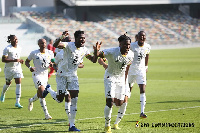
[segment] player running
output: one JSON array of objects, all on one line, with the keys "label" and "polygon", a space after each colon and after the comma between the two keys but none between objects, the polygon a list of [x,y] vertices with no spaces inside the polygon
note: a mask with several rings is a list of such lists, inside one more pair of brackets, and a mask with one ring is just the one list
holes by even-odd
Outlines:
[{"label": "player running", "polygon": [[[30,112],[33,108],[33,102],[35,102],[39,98],[41,106],[43,109],[45,115],[45,119],[49,120],[53,118],[49,115],[47,108],[45,98],[48,93],[45,89],[46,85],[47,87],[48,77],[48,69],[51,63],[51,59],[55,58],[54,57],[54,55],[52,51],[46,49],[46,40],[44,39],[40,39],[39,38],[38,43],[40,49],[32,51],[28,57],[25,62],[25,65],[29,68],[32,73],[32,75],[33,81],[37,90],[37,92],[34,97],[30,98],[29,100],[29,104],[28,108]],[[34,67],[31,67],[30,65],[30,61],[33,60]]]},{"label": "player running", "polygon": [[[108,61],[108,66],[105,72],[104,79],[105,94],[106,100],[106,105],[104,110],[105,120],[105,132],[107,133],[111,133],[111,125],[110,127],[111,116],[113,103],[120,108],[118,113],[121,117],[122,118],[125,112],[126,104],[125,102],[124,104],[125,92],[125,72],[127,65],[131,64],[132,61],[134,57],[133,51],[129,51],[131,42],[131,40],[128,36],[124,35],[121,35],[118,39],[119,43],[119,47],[112,48],[103,50],[102,52],[98,52],[98,56],[102,58],[106,58]],[[118,124],[121,119],[118,116],[117,125],[115,122],[114,127],[114,129],[119,129]]]},{"label": "player running", "polygon": [[[69,131],[81,131],[75,127],[75,118],[77,110],[77,105],[79,89],[79,85],[78,81],[77,70],[78,66],[83,63],[83,58],[85,57],[94,63],[96,63],[97,59],[97,56],[92,56],[87,48],[84,46],[85,42],[85,36],[84,31],[78,31],[74,32],[75,42],[66,42],[54,43],[54,47],[63,47],[63,58],[62,62],[59,66],[57,72],[56,80],[57,84],[57,92],[53,91],[50,87],[46,88],[51,95],[57,102],[61,102],[65,99],[65,109],[68,116],[68,119],[70,124]],[[67,31],[62,34],[59,40],[61,40],[67,36],[68,36],[68,32]],[[93,46],[94,51],[94,55],[96,55],[98,50],[100,49],[100,46],[97,47]]]},{"label": "player running", "polygon": [[9,36],[8,37],[8,41],[6,42],[10,43],[3,51],[2,62],[6,63],[5,64],[4,72],[6,81],[6,83],[3,87],[3,88],[0,99],[1,102],[4,102],[5,98],[5,94],[8,89],[10,86],[13,78],[15,79],[16,87],[16,92],[15,90],[16,96],[16,100],[15,107],[20,108],[24,107],[20,105],[21,89],[21,78],[23,78],[23,75],[21,65],[24,62],[21,58],[20,60],[21,48],[18,44],[18,40],[16,36],[15,35],[11,35]]},{"label": "player running", "polygon": [[131,65],[127,67],[128,75],[128,83],[130,87],[130,91],[131,91],[134,84],[135,83],[137,83],[140,89],[140,94],[141,112],[140,117],[142,118],[146,118],[147,116],[144,112],[146,101],[145,89],[146,87],[146,73],[148,70],[148,65],[149,55],[151,47],[149,44],[145,43],[146,38],[146,34],[144,31],[140,31],[138,34],[138,41],[131,43],[131,45],[130,50],[134,52],[134,57],[135,57],[132,64]]}]

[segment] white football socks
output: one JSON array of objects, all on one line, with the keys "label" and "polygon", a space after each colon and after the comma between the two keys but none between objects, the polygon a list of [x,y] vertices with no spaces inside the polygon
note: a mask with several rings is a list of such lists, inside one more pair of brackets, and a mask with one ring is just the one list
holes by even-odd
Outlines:
[{"label": "white football socks", "polygon": [[72,98],[71,101],[71,105],[70,110],[71,116],[70,127],[74,126],[75,122],[75,120],[77,109],[77,105],[78,97],[74,97],[76,98]]},{"label": "white football socks", "polygon": [[104,109],[105,123],[105,127],[110,126],[111,116],[112,112],[112,108],[110,108],[106,105]]},{"label": "white football socks", "polygon": [[141,93],[140,96],[141,109],[141,113],[144,113],[144,111],[146,103],[146,98],[145,93]]},{"label": "white football socks", "polygon": [[45,98],[39,98],[41,106],[43,109],[45,115],[49,115],[46,104]]},{"label": "white football socks", "polygon": [[31,99],[30,97],[30,102],[34,102],[39,99],[37,95],[37,92]]},{"label": "white football socks", "polygon": [[60,101],[58,101],[57,96],[57,92],[51,89],[53,88],[49,87],[48,86],[47,90],[51,95],[51,96],[56,102],[60,103]]},{"label": "white football socks", "polygon": [[128,103],[124,103],[119,107],[118,114],[116,120],[114,124],[118,124],[120,122],[124,115],[126,110],[127,104]]},{"label": "white football socks", "polygon": [[16,103],[19,103],[20,102],[21,92],[21,84],[16,84]]},{"label": "white football socks", "polygon": [[10,86],[11,85],[6,85],[6,84],[3,86],[2,95],[5,95],[6,92]]}]

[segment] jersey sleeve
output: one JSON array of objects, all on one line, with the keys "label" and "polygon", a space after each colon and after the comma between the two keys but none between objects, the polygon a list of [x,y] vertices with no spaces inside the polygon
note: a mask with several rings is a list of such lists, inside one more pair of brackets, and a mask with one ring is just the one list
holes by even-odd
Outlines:
[{"label": "jersey sleeve", "polygon": [[64,48],[67,48],[68,44],[68,42],[62,42],[60,43],[64,45]]},{"label": "jersey sleeve", "polygon": [[86,58],[90,55],[90,51],[86,48],[85,49],[85,56]]},{"label": "jersey sleeve", "polygon": [[112,47],[111,49],[106,49],[102,51],[102,52],[104,56],[104,58],[109,58],[110,55],[112,51]]},{"label": "jersey sleeve", "polygon": [[7,46],[3,51],[3,56],[6,57],[8,56],[9,50]]},{"label": "jersey sleeve", "polygon": [[32,51],[28,57],[27,59],[30,61],[33,59],[34,55],[34,51]]},{"label": "jersey sleeve", "polygon": [[63,56],[63,52],[61,51],[57,53],[55,57],[55,63],[57,64],[62,60]]},{"label": "jersey sleeve", "polygon": [[146,54],[149,54],[151,49],[151,47],[148,43],[147,45]]}]

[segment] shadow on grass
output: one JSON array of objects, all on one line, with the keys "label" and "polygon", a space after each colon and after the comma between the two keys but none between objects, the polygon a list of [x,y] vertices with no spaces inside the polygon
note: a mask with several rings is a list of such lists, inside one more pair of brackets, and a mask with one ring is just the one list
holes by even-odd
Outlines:
[{"label": "shadow on grass", "polygon": [[[18,128],[28,128],[33,126],[35,127],[39,127],[46,124],[58,124],[66,122],[66,120],[64,119],[57,119],[53,121],[45,120],[43,121],[45,122],[38,122],[32,123],[34,122],[30,123],[32,122],[28,123],[24,123],[14,124],[7,125],[9,124],[0,124],[0,130],[2,130],[2,131],[7,129]],[[64,125],[64,126],[68,127],[68,124]],[[21,120],[16,120],[19,121],[23,121]],[[34,119],[34,120],[38,120],[37,119]],[[0,121],[0,122],[4,122],[2,121]],[[38,119],[39,120],[40,120],[42,119]],[[27,130],[26,132],[28,132]]]},{"label": "shadow on grass", "polygon": [[184,101],[185,100],[181,101],[162,101],[158,102],[146,103],[149,104],[162,103],[177,103],[190,102],[200,102],[200,100],[190,100]]},{"label": "shadow on grass", "polygon": [[27,133],[49,133],[62,132],[67,132],[65,131],[46,131],[36,130],[33,130],[29,131],[20,131],[24,133],[26,132]]}]

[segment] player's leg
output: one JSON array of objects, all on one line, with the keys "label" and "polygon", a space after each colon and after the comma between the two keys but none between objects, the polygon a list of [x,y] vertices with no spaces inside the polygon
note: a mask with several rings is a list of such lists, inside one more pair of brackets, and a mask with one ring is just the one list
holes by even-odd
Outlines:
[{"label": "player's leg", "polygon": [[6,83],[3,87],[3,89],[1,93],[0,101],[3,102],[4,102],[5,98],[6,91],[8,90],[11,84],[12,80],[14,76],[14,74],[12,72],[5,68],[4,71]]},{"label": "player's leg", "polygon": [[69,121],[70,123],[69,131],[81,131],[75,127],[75,120],[77,109],[78,96],[79,90],[79,85],[78,80],[73,80],[72,82],[68,82],[67,89],[69,91],[71,98],[70,114],[71,114]]},{"label": "player's leg", "polygon": [[130,94],[131,92],[133,87],[136,82],[136,75],[128,75],[128,85],[130,89]]},{"label": "player's leg", "polygon": [[105,78],[104,79],[105,94],[106,100],[106,105],[104,109],[105,123],[105,131],[109,133],[110,131],[111,133],[111,128],[110,123],[111,119],[112,109],[114,101],[115,93],[115,89],[116,85],[115,84],[115,80],[114,80],[110,77],[109,76]]},{"label": "player's leg", "polygon": [[112,109],[114,100],[113,98],[106,98],[106,105],[104,109],[105,123],[105,131],[109,133],[110,131],[111,133],[111,128],[110,124],[111,120]]},{"label": "player's leg", "polygon": [[57,88],[57,92],[56,92],[50,88],[47,88],[47,89],[51,95],[53,99],[57,101],[59,103],[60,103],[64,100],[65,96],[66,89],[67,83],[67,77],[57,75],[56,78]]},{"label": "player's leg", "polygon": [[6,83],[3,87],[3,89],[1,93],[0,101],[3,102],[5,101],[5,94],[9,87],[10,87],[11,83],[11,81],[9,82],[6,81]]},{"label": "player's leg", "polygon": [[52,119],[53,118],[49,115],[48,110],[46,104],[45,98],[46,94],[45,88],[47,85],[48,79],[47,75],[43,74],[41,74],[33,76],[33,80],[36,88],[37,88],[37,96],[39,99],[41,106],[43,109],[45,115],[45,119],[50,120],[48,119]]},{"label": "player's leg", "polygon": [[69,124],[70,126],[71,116],[70,108],[71,106],[71,98],[70,94],[66,89],[65,98],[65,111],[68,117]]},{"label": "player's leg", "polygon": [[146,118],[147,116],[148,115],[144,114],[144,111],[146,103],[145,86],[146,88],[146,73],[142,75],[138,75],[136,79],[137,81],[137,83],[140,89],[140,97],[141,111],[140,117],[142,118]]},{"label": "player's leg", "polygon": [[[123,82],[119,83],[118,83],[116,87],[115,96],[114,102],[117,107],[119,107],[118,114],[116,120],[114,124],[114,129],[120,129],[118,125],[121,120],[123,117],[125,113],[127,105],[127,102],[123,102],[125,101],[125,83]],[[123,81],[123,79],[120,80]]]},{"label": "player's leg", "polygon": [[33,102],[34,102],[39,99],[37,95],[37,92],[33,97],[29,99],[29,103],[28,108],[29,111],[32,111],[33,107]]},{"label": "player's leg", "polygon": [[[33,107],[33,102],[34,102],[39,99],[39,95],[38,97],[37,92],[32,98],[29,98],[28,102],[29,100],[28,110],[31,111],[32,111]],[[36,89],[39,89],[37,88],[41,85],[40,76],[35,75],[33,78],[33,81]]]},{"label": "player's leg", "polygon": [[[58,96],[56,91],[55,91],[51,88],[50,84],[48,84],[45,89],[46,90],[50,93],[51,96],[56,102],[61,103],[63,101],[64,97],[64,96],[63,94],[62,98],[59,97],[61,96]],[[60,99],[63,99],[61,100],[57,100]]]},{"label": "player's leg", "polygon": [[140,117],[145,118],[148,116],[145,114],[144,115],[145,104],[146,106],[146,101],[145,88],[146,85],[144,84],[139,84],[140,92],[140,98],[141,108],[141,112]]},{"label": "player's leg", "polygon": [[45,119],[47,119],[48,120],[53,118],[49,115],[48,110],[46,104],[45,98],[43,96],[45,95],[43,95],[45,88],[45,86],[41,85],[38,87],[37,94],[38,95],[40,102],[41,106],[43,109],[45,115]]},{"label": "player's leg", "polygon": [[15,107],[21,108],[24,107],[20,105],[21,89],[21,78],[15,78],[16,88],[16,100]]}]

